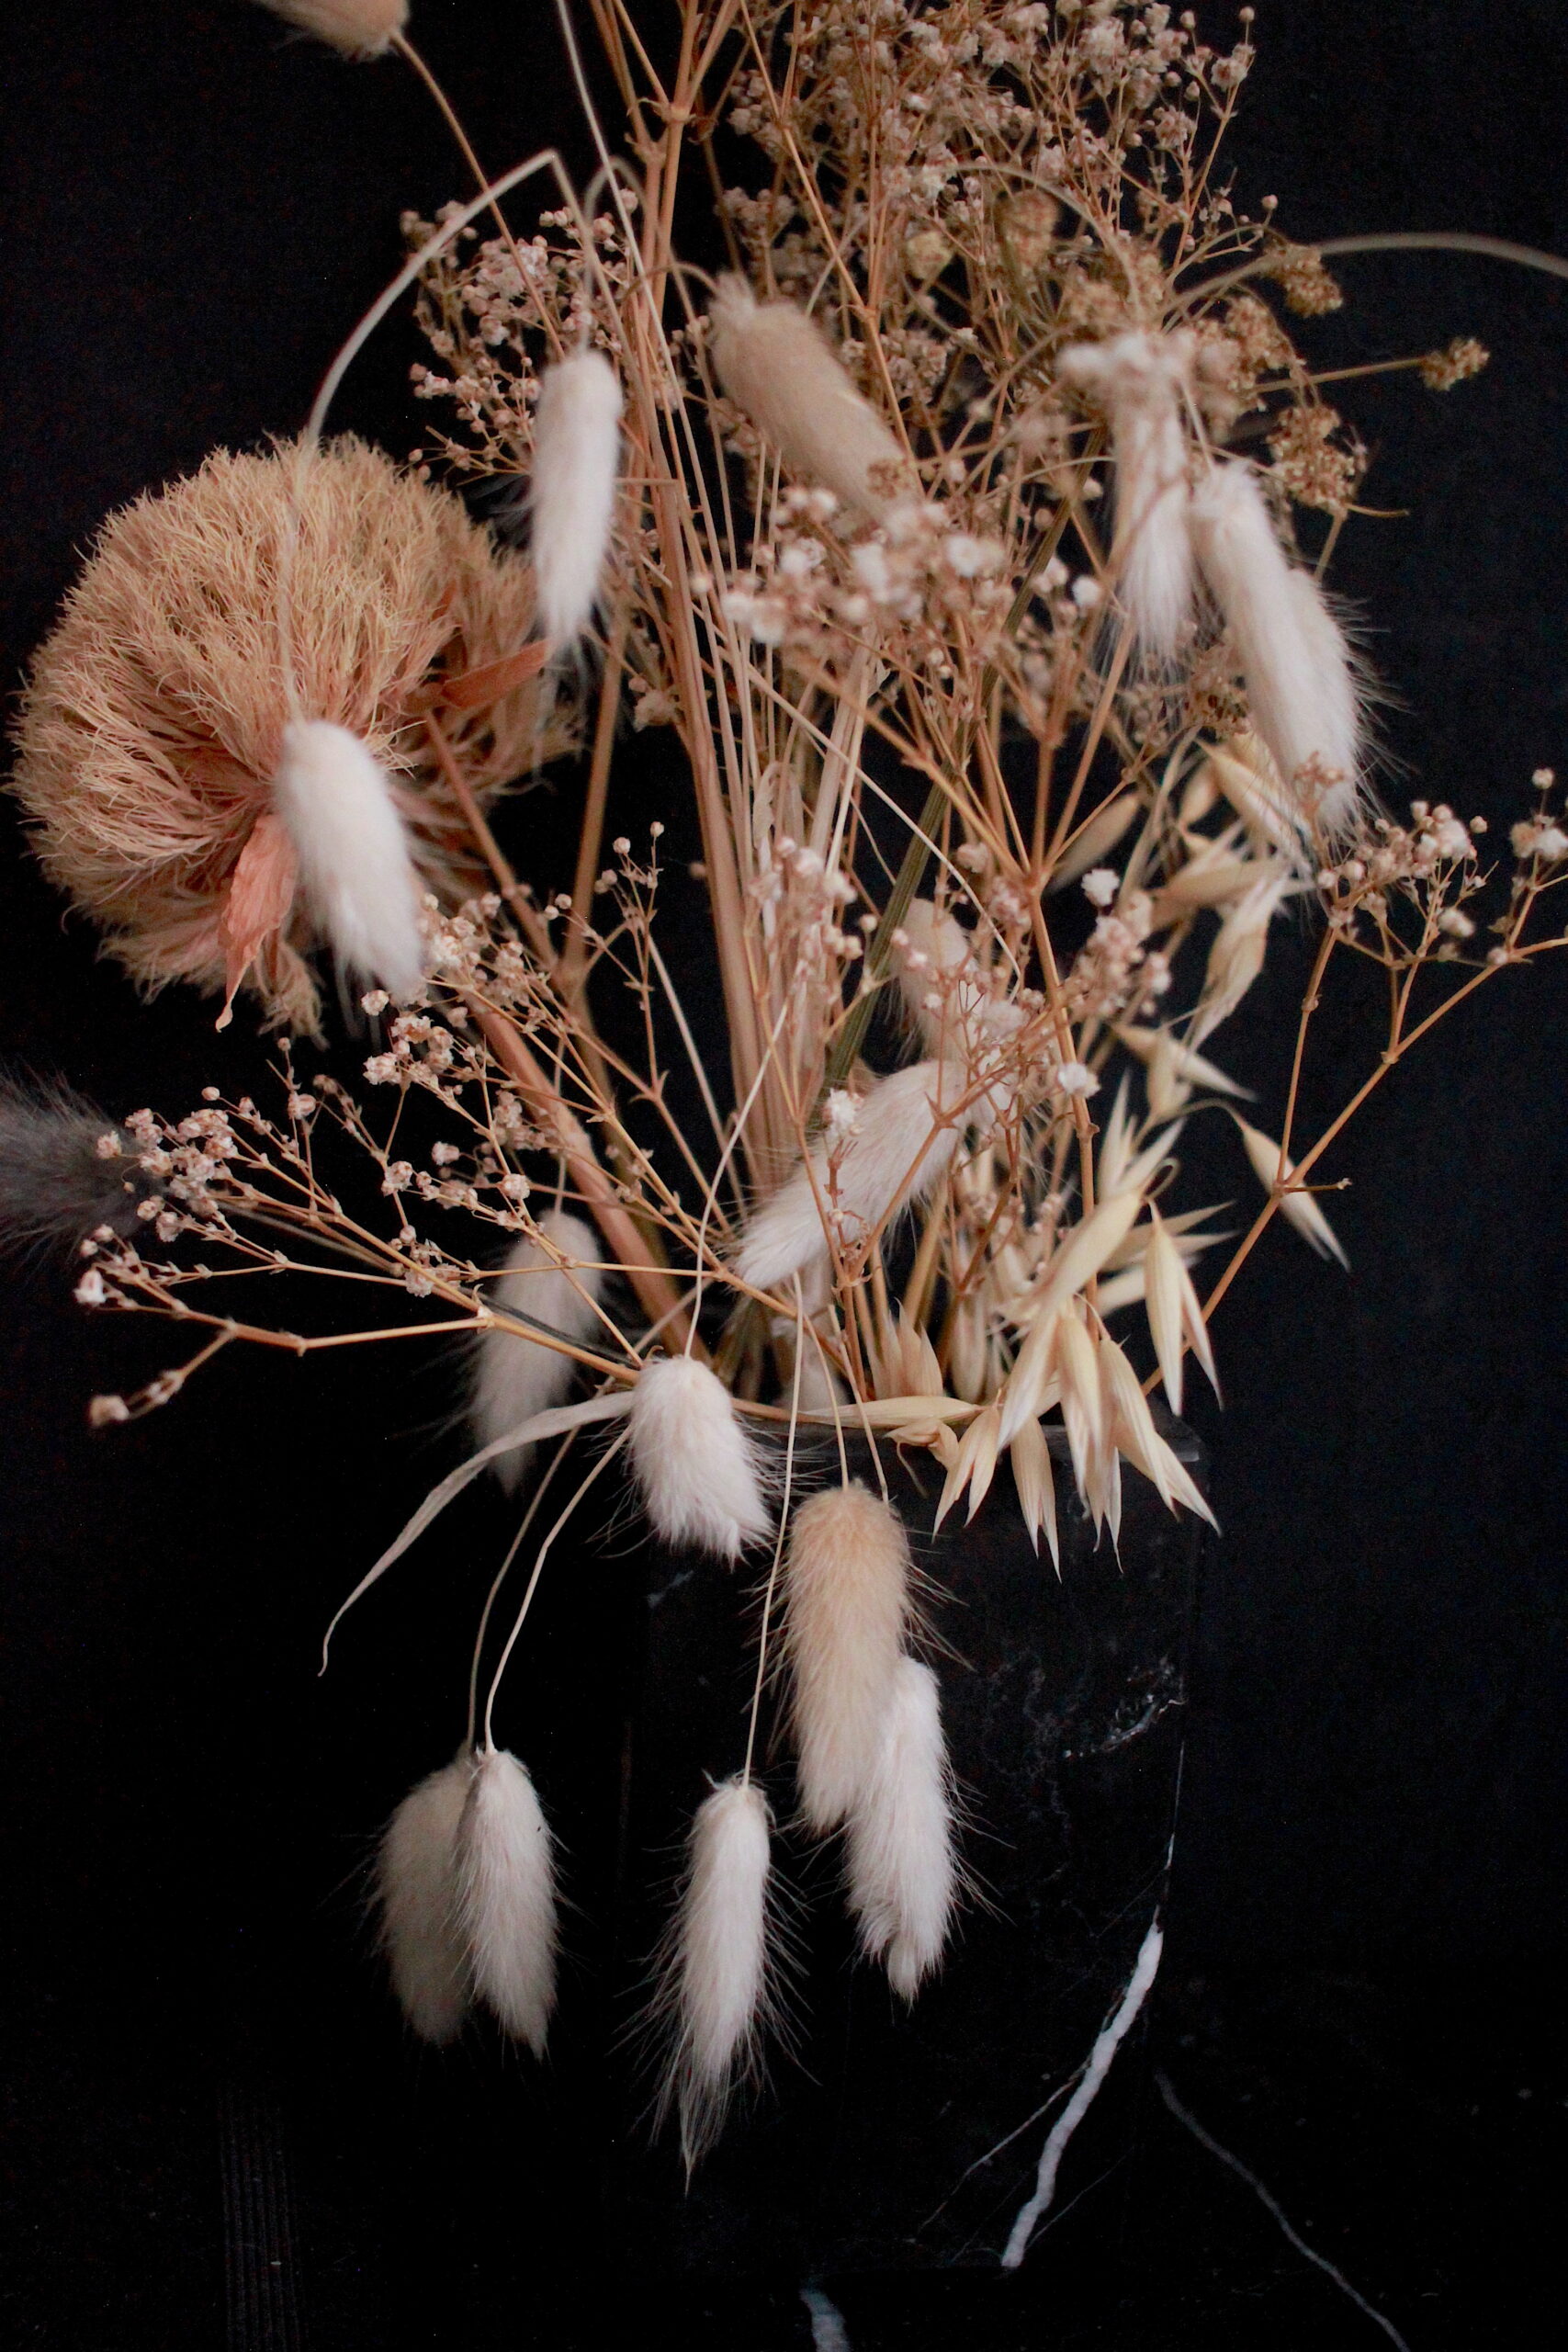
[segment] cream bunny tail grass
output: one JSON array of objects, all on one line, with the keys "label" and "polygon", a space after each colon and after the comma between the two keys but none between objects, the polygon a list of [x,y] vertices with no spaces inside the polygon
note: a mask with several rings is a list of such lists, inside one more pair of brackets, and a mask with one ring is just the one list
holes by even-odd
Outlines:
[{"label": "cream bunny tail grass", "polygon": [[957,1894],[951,1779],[942,1725],[940,1688],[932,1669],[909,1656],[898,1660],[875,1764],[848,1822],[848,1894],[866,1955],[882,1960],[894,1990],[908,2002],[941,1963]]},{"label": "cream bunny tail grass", "polygon": [[886,1730],[910,1606],[908,1543],[902,1522],[887,1503],[856,1482],[810,1497],[792,1516],[784,1574],[784,1636],[792,1679],[792,1710],[802,1815],[812,1828],[826,1833],[850,1815],[872,1784]]},{"label": "cream bunny tail grass", "polygon": [[633,1395],[628,1419],[631,1463],[639,1493],[656,1532],[673,1548],[690,1544],[732,1562],[747,1544],[767,1534],[772,1524],[755,1453],[726,1387],[707,1367],[686,1356],[658,1359],[644,1369]]},{"label": "cream bunny tail grass", "polygon": [[722,277],[710,312],[710,349],[721,387],[795,474],[822,484],[862,514],[876,519],[886,514],[897,499],[897,477],[908,471],[902,448],[890,429],[853,384],[816,321],[786,300],[758,302],[742,279]]},{"label": "cream bunny tail grass", "polygon": [[531,495],[533,524],[532,548],[542,629],[557,651],[570,646],[590,622],[599,592],[614,518],[622,407],[620,384],[608,360],[598,351],[583,350],[544,370],[536,416],[535,458]]},{"label": "cream bunny tail grass", "polygon": [[361,740],[327,720],[291,721],[284,728],[281,756],[274,785],[275,803],[294,851],[299,890],[318,933],[331,945],[341,970],[354,979],[374,981],[400,999],[413,994],[423,977],[423,951],[419,918],[420,887],[389,780]]},{"label": "cream bunny tail grass", "polygon": [[736,2088],[757,2068],[761,2033],[770,2019],[770,1932],[771,1817],[764,1796],[755,1785],[738,1776],[721,1783],[703,1804],[693,1823],[680,1905],[663,1957],[664,1977],[656,2003],[673,2022],[673,2042],[657,2108],[660,2121],[673,2109],[678,2118],[682,2154],[689,2172],[717,2136]]},{"label": "cream bunny tail grass", "polygon": [[408,0],[261,0],[261,5],[288,22],[330,44],[350,58],[367,61],[385,54],[408,23]]},{"label": "cream bunny tail grass", "polygon": [[[494,1304],[576,1342],[587,1341],[599,1326],[595,1307],[605,1280],[596,1236],[584,1221],[566,1212],[553,1209],[538,1220],[538,1237],[521,1237],[507,1260],[507,1271],[487,1294]],[[492,1329],[482,1335],[478,1352],[472,1410],[474,1438],[481,1448],[498,1441],[533,1417],[565,1400],[578,1371],[572,1357],[505,1329]],[[530,1449],[521,1447],[497,1457],[492,1466],[504,1489],[514,1492],[529,1457]]]},{"label": "cream bunny tail grass", "polygon": [[736,1263],[741,1281],[758,1289],[773,1289],[828,1253],[829,1238],[823,1212],[832,1216],[841,1246],[853,1250],[897,1213],[927,1194],[948,1169],[959,1140],[960,1122],[944,1122],[944,1111],[964,1099],[964,1074],[956,1067],[928,1060],[896,1072],[871,1089],[853,1108],[853,1125],[831,1153],[821,1144],[750,1220]]},{"label": "cream bunny tail grass", "polygon": [[1345,831],[1356,813],[1361,764],[1360,727],[1354,673],[1347,643],[1313,577],[1291,565],[1281,548],[1256,473],[1245,462],[1226,460],[1213,467],[1192,497],[1194,537],[1203,575],[1230,632],[1243,673],[1253,722],[1291,795],[1298,823],[1309,832],[1314,826],[1332,840]]},{"label": "cream bunny tail grass", "polygon": [[1115,534],[1111,553],[1117,592],[1138,650],[1161,665],[1175,658],[1193,612],[1193,559],[1189,523],[1188,445],[1181,412],[1182,387],[1191,366],[1191,338],[1135,332],[1099,344],[1072,346],[1061,355],[1061,374],[1093,398],[1109,416],[1115,472]]},{"label": "cream bunny tail grass", "polygon": [[490,1748],[478,1760],[460,1821],[457,1842],[458,1915],[470,1954],[474,1988],[510,2036],[526,2044],[536,2057],[543,2054],[555,1996],[557,1928],[552,1840],[530,1778],[524,1765],[508,1751]]},{"label": "cream bunny tail grass", "polygon": [[457,2037],[471,2008],[472,1992],[468,1950],[460,1921],[457,1874],[458,1830],[474,1776],[475,1758],[466,1747],[455,1761],[426,1776],[398,1806],[382,1836],[376,1862],[375,1889],[382,1942],[394,1991],[409,2027],[424,2041],[444,2046]]}]

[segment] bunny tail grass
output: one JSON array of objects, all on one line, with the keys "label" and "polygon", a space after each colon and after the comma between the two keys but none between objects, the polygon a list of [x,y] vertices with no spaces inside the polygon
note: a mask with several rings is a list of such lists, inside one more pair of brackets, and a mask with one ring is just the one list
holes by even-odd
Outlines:
[{"label": "bunny tail grass", "polygon": [[[558,1209],[539,1218],[539,1238],[522,1237],[507,1260],[507,1271],[489,1294],[496,1305],[574,1341],[587,1341],[598,1325],[594,1307],[605,1281],[595,1236],[583,1220]],[[487,1331],[479,1341],[472,1406],[473,1434],[479,1447],[488,1446],[534,1417],[564,1401],[578,1370],[571,1357],[503,1328]],[[522,1447],[498,1456],[491,1466],[504,1489],[515,1492],[531,1451]]]},{"label": "bunny tail grass", "polygon": [[896,1685],[909,1606],[909,1555],[905,1529],[891,1507],[857,1482],[815,1495],[795,1511],[791,1524],[784,1578],[784,1635],[793,1684],[793,1713],[802,1814],[813,1829],[827,1832],[853,1813],[874,1781]]},{"label": "bunny tail grass", "polygon": [[1189,525],[1188,447],[1181,415],[1181,394],[1192,361],[1192,345],[1187,336],[1161,337],[1137,331],[1100,344],[1074,345],[1061,356],[1061,373],[1104,408],[1110,422],[1116,485],[1116,526],[1111,555],[1118,593],[1138,650],[1160,665],[1172,661],[1191,621],[1194,589],[1192,548]]},{"label": "bunny tail grass", "polygon": [[924,1980],[941,1965],[957,1893],[951,1780],[942,1726],[940,1688],[931,1668],[908,1656],[898,1661],[876,1762],[850,1816],[847,1841],[849,1898],[865,1954],[883,1961],[894,1991],[912,2002]]},{"label": "bunny tail grass", "polygon": [[1315,827],[1331,839],[1344,832],[1356,813],[1361,762],[1358,698],[1349,650],[1314,581],[1286,560],[1255,471],[1238,460],[1214,466],[1191,499],[1194,536],[1201,571],[1229,630],[1241,666],[1255,728],[1271,755],[1304,831]]},{"label": "bunny tail grass", "polygon": [[0,1071],[0,1250],[54,1245],[69,1248],[106,1226],[123,1238],[140,1230],[139,1206],[155,1189],[139,1164],[131,1139],[61,1080],[32,1085]]},{"label": "bunny tail grass", "polygon": [[284,729],[282,753],[274,784],[276,806],[295,848],[301,886],[315,922],[347,974],[379,983],[399,998],[413,993],[423,977],[423,951],[419,924],[420,887],[389,778],[360,739],[332,721],[291,721]]},{"label": "bunny tail grass", "polygon": [[491,1748],[479,1756],[464,1807],[457,1838],[458,1914],[471,1958],[474,1988],[509,2034],[543,2056],[555,1995],[557,1928],[552,1840],[529,1775],[521,1761],[508,1751]]},{"label": "bunny tail grass", "polygon": [[757,1289],[773,1289],[828,1253],[824,1210],[828,1204],[844,1248],[857,1248],[894,1216],[929,1193],[945,1172],[958,1147],[960,1122],[943,1123],[945,1112],[964,1099],[964,1077],[957,1067],[929,1059],[895,1072],[872,1088],[859,1102],[853,1128],[835,1154],[832,1169],[821,1144],[756,1213],[747,1227],[736,1264],[741,1280]]},{"label": "bunny tail grass", "polygon": [[597,598],[614,518],[622,407],[621,386],[609,362],[597,351],[582,350],[544,371],[536,412],[535,458],[531,499],[533,520],[532,549],[542,628],[558,651],[570,645],[590,622]]},{"label": "bunny tail grass", "polygon": [[459,1919],[457,1861],[459,1826],[474,1777],[475,1758],[466,1747],[454,1761],[427,1776],[399,1804],[382,1837],[376,1860],[375,1890],[383,1947],[394,1991],[409,2027],[423,2041],[441,2047],[456,2040],[471,2008],[472,1992],[468,1951]]},{"label": "bunny tail grass", "polygon": [[657,1359],[643,1371],[633,1395],[629,1415],[629,1442],[634,1476],[651,1524],[671,1547],[692,1544],[733,1561],[746,1544],[767,1534],[772,1523],[752,1445],[737,1415],[728,1390],[707,1367],[686,1356]]},{"label": "bunny tail grass", "polygon": [[260,0],[262,5],[288,22],[331,45],[351,59],[370,60],[385,54],[407,24],[408,0]]},{"label": "bunny tail grass", "polygon": [[761,2033],[771,2019],[770,1945],[771,1817],[766,1800],[756,1786],[737,1776],[720,1784],[702,1804],[692,1826],[682,1898],[662,1958],[664,1977],[657,2003],[673,2021],[673,2043],[658,2101],[658,2120],[677,2115],[683,2158],[689,2172],[719,2134],[731,2098],[757,2068]]},{"label": "bunny tail grass", "polygon": [[824,485],[856,511],[873,519],[885,515],[894,502],[896,476],[907,469],[901,447],[890,429],[854,386],[816,321],[786,300],[759,303],[740,277],[722,277],[711,311],[711,351],[720,385],[795,474]]}]

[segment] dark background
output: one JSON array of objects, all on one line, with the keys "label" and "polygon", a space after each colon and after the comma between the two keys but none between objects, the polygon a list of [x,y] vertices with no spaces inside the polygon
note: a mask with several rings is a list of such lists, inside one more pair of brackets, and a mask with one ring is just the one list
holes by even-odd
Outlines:
[{"label": "dark background", "polygon": [[[1506,976],[1389,1083],[1331,1162],[1348,1279],[1273,1233],[1218,1322],[1227,1409],[1201,1415],[1224,1532],[1207,1577],[1172,1927],[1155,2042],[1184,2098],[1417,2348],[1516,2341],[1560,2145],[1563,1734],[1564,971]],[[0,2292],[10,2340],[77,2348],[218,2343],[224,2328],[220,2148],[279,2139],[252,2045],[290,2038],[301,2076],[366,2100],[361,2173],[302,2154],[297,2292],[316,2346],[570,2343],[579,2255],[513,2211],[492,2217],[517,2293],[502,2313],[443,2199],[486,2212],[455,2120],[449,2173],[393,2180],[402,2099],[440,2100],[378,2004],[355,1883],[368,1833],[461,1729],[446,1702],[504,1518],[477,1500],[318,1684],[321,1623],[452,1453],[453,1360],[223,1361],[175,1406],[132,1430],[88,1437],[85,1400],[178,1358],[171,1333],[80,1316],[61,1269],[8,1277],[1,1317],[6,2042],[18,2061],[6,2160],[17,2245]],[[396,62],[352,69],[237,0],[50,0],[7,11],[3,401],[4,684],[10,690],[104,513],[227,446],[296,428],[340,337],[399,262],[398,211],[468,192],[426,99]],[[1346,387],[1342,403],[1374,451],[1367,498],[1400,518],[1352,525],[1335,564],[1394,695],[1384,732],[1420,789],[1506,825],[1540,763],[1568,767],[1566,289],[1541,276],[1428,254],[1346,262],[1347,309],[1304,333],[1331,366],[1480,335],[1493,367],[1443,398],[1404,377]],[[1451,226],[1568,250],[1562,161],[1568,25],[1549,0],[1445,0],[1372,10],[1340,0],[1269,0],[1231,157],[1244,203],[1273,192],[1294,235]],[[1247,2191],[1156,2115],[1143,2277],[1112,2277],[1068,2336],[1013,2306],[953,2323],[977,2343],[1353,2345],[1378,2332],[1290,2252]],[[257,1043],[186,995],[144,1009],[41,882],[6,814],[0,907],[5,1058],[68,1076],[117,1112],[255,1083]],[[585,162],[548,9],[422,0],[412,26],[492,170],[550,138]],[[390,329],[355,367],[336,416],[400,451],[421,437],[404,380],[414,340]],[[1377,1001],[1350,993],[1321,1018],[1306,1109],[1338,1101],[1375,1033]],[[1282,956],[1231,1066],[1263,1084],[1266,1125],[1305,947]],[[449,2304],[414,2291],[408,2236],[422,2213],[453,2245]],[[913,2341],[907,2312],[847,2298],[855,2344]],[[714,2319],[716,2343],[791,2342],[789,2299],[769,2317]],[[536,800],[513,836],[548,862],[570,815]]]}]

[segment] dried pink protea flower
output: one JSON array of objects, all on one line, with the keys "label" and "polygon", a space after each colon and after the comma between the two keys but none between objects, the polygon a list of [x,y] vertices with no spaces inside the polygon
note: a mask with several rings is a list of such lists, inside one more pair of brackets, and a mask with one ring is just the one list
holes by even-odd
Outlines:
[{"label": "dried pink protea flower", "polygon": [[[196,473],[112,517],[34,664],[20,719],[14,787],[34,824],[36,847],[50,876],[103,929],[109,947],[150,989],[180,978],[229,993],[243,973],[273,1022],[309,1031],[317,1023],[317,985],[306,958],[319,938],[281,842],[273,790],[290,718],[326,720],[357,737],[390,778],[423,884],[448,898],[476,873],[461,811],[423,718],[445,689],[523,649],[535,616],[532,575],[522,560],[499,553],[455,497],[400,471],[382,453],[349,438],[329,445],[298,475],[293,452],[214,456]],[[440,711],[446,743],[468,788],[481,796],[558,747],[540,730],[536,691],[527,681],[465,706],[461,686]],[[296,479],[300,500],[288,602],[297,712],[286,695],[278,593],[279,554]]]}]

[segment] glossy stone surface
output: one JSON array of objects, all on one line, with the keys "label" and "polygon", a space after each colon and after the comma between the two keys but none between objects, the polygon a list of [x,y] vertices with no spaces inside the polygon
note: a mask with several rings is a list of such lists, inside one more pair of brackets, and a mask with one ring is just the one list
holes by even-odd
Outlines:
[{"label": "glossy stone surface", "polygon": [[[975,1521],[930,1536],[933,1481],[895,1488],[922,1571],[951,1754],[968,1808],[962,1849],[976,1885],[942,1976],[906,2012],[877,1970],[857,1960],[838,1888],[838,1852],[789,1828],[790,1758],[774,1727],[765,1782],[782,1822],[778,1863],[795,1898],[797,2036],[686,2188],[675,2151],[648,2148],[646,2130],[618,2133],[609,2188],[611,2233],[628,2262],[652,2272],[789,2278],[996,2264],[1014,2214],[1031,2190],[1041,2143],[1123,1987],[1164,1894],[1180,1774],[1187,1663],[1202,1530],[1190,1517],[1171,1518],[1145,1482],[1129,1474],[1119,1556],[1068,1501],[1064,1442],[1056,1471],[1064,1517],[1061,1581],[1024,1539],[1006,1470]],[[753,1657],[755,1582],[700,1561],[651,1558],[642,1688],[629,1732],[621,1872],[620,1970],[629,1974],[654,1942],[684,1830],[708,1783],[739,1766]],[[1057,2211],[1117,2166],[1129,2145],[1140,2072],[1136,2030],[1074,2141],[1063,2169]],[[1177,1430],[1178,1451],[1202,1476],[1197,1442]],[[1082,2242],[1088,2199],[1061,2243]]]}]

